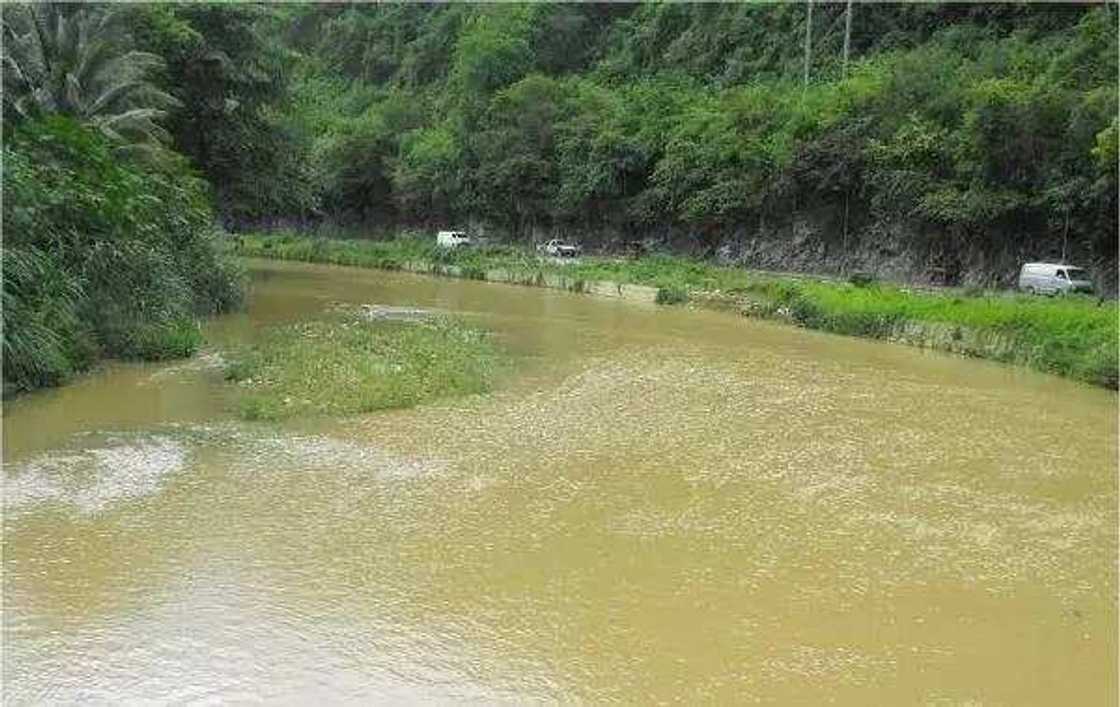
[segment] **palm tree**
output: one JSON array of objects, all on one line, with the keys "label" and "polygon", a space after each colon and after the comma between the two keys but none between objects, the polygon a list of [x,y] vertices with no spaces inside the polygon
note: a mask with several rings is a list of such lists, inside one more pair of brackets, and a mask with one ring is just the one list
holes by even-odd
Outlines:
[{"label": "palm tree", "polygon": [[164,66],[158,55],[128,49],[127,34],[122,30],[121,10],[85,5],[76,7],[53,4],[33,4],[5,7],[2,17],[4,45],[0,55],[3,71],[3,106],[5,118],[27,118],[50,113],[65,114],[95,128],[122,146],[156,145],[169,139],[169,135],[157,122],[177,101],[148,80],[151,72]]}]

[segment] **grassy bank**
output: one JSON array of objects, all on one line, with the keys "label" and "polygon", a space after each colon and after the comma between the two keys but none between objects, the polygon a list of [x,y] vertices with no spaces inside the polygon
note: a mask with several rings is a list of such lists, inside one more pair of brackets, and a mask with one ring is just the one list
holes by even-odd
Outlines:
[{"label": "grassy bank", "polygon": [[397,238],[390,240],[309,237],[291,233],[238,235],[233,249],[240,255],[394,270],[420,269],[442,274],[482,280],[490,279],[493,272],[508,273],[513,280],[524,284],[562,282],[567,290],[584,291],[592,282],[609,282],[649,286],[675,292],[727,290],[748,285],[751,280],[744,270],[670,255],[654,254],[637,259],[585,257],[569,261],[542,257],[523,247],[508,245],[490,245],[468,249],[450,250],[436,247],[431,236]]},{"label": "grassy bank", "polygon": [[1030,367],[1113,389],[1117,387],[1118,318],[1116,302],[1099,303],[1090,297],[1042,298],[991,292],[923,292],[877,283],[859,285],[761,274],[668,255],[649,256],[631,260],[587,257],[571,263],[537,257],[533,252],[510,246],[492,246],[449,253],[436,248],[430,238],[401,238],[385,241],[327,239],[285,235],[248,235],[237,238],[236,252],[242,255],[386,269],[412,269],[483,280],[499,275],[510,281],[588,291],[596,281],[656,287],[656,302],[667,304],[687,302],[735,309],[748,316],[763,317],[841,334],[889,340]]},{"label": "grassy bank", "polygon": [[964,296],[921,293],[884,285],[858,286],[848,283],[794,282],[756,282],[731,294],[745,314],[783,320],[802,326],[847,335],[888,340],[1030,367],[1113,389],[1117,387],[1117,310],[1115,302],[1101,304],[1087,297],[1049,299],[1001,294]]},{"label": "grassy bank", "polygon": [[238,409],[243,418],[254,420],[273,420],[305,415],[339,415],[408,407],[434,399],[485,392],[492,386],[503,359],[486,333],[452,319],[441,317],[395,320],[375,320],[358,311],[333,314],[325,319],[270,327],[254,345],[230,353],[225,376],[239,386]]}]

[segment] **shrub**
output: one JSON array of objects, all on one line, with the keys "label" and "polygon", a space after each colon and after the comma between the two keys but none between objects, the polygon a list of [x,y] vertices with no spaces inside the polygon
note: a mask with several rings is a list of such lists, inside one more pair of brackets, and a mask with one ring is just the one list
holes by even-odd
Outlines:
[{"label": "shrub", "polygon": [[663,305],[668,305],[679,304],[687,302],[689,298],[687,290],[681,287],[675,286],[663,286],[658,288],[655,298],[655,303]]},{"label": "shrub", "polygon": [[190,355],[201,342],[195,317],[229,310],[241,304],[244,289],[242,271],[221,253],[205,184],[190,171],[184,161],[171,155],[159,163],[122,161],[105,139],[67,118],[56,116],[15,127],[4,148],[4,379],[6,390],[25,390],[58,383],[89,365],[98,355],[153,359]]},{"label": "shrub", "polygon": [[2,251],[4,281],[2,296],[3,318],[3,378],[6,391],[25,390],[61,383],[74,372],[88,366],[97,351],[90,327],[78,317],[78,305],[84,295],[77,279],[62,269],[56,259],[36,248],[5,246]]}]

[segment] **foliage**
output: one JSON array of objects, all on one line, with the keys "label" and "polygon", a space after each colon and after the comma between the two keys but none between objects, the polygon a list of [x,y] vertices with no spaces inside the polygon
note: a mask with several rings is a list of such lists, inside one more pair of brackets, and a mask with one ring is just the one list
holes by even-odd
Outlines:
[{"label": "foliage", "polygon": [[[1106,275],[1115,264],[1117,40],[1113,8],[1084,6],[854,5],[851,65],[842,67],[844,4],[816,8],[810,82],[801,82],[805,8],[799,4],[724,4],[290,7],[293,103],[278,110],[302,138],[324,220],[389,228],[402,223],[450,225],[472,219],[517,240],[559,228],[640,238],[654,230],[695,252],[710,253],[723,242],[751,237],[789,239],[795,219],[810,216],[826,225],[822,237],[831,253],[854,243],[870,249],[889,231],[910,258],[942,268],[950,280],[990,262],[1067,257]],[[408,120],[389,120],[409,104]]]},{"label": "foliage", "polygon": [[239,272],[218,253],[206,187],[180,160],[169,159],[143,167],[114,158],[113,143],[67,118],[57,116],[22,124],[5,144],[3,209],[4,255],[4,383],[17,390],[58,383],[94,361],[94,354],[155,359],[192,353],[200,341],[195,316],[229,310],[240,302],[242,290]]},{"label": "foliage", "polygon": [[[902,255],[913,267],[952,281],[1007,281],[1007,263],[1065,258],[1088,268],[1111,288],[1115,282],[1118,220],[1117,25],[1113,5],[853,4],[850,61],[843,58],[846,4],[817,4],[811,18],[812,55],[803,56],[807,14],[804,4],[298,4],[177,3],[126,5],[8,5],[3,7],[5,150],[5,219],[5,260],[43,276],[13,280],[5,295],[28,313],[24,335],[13,322],[12,351],[44,350],[43,362],[20,370],[20,385],[59,379],[88,360],[91,347],[133,356],[187,350],[192,336],[179,324],[147,328],[147,322],[185,322],[198,312],[226,309],[239,298],[234,278],[215,255],[211,209],[230,227],[331,225],[391,231],[402,225],[481,225],[490,235],[525,244],[549,234],[578,233],[607,242],[643,240],[704,256],[730,245],[819,252],[843,271],[850,252]],[[627,265],[587,260],[564,271],[572,282],[612,279],[669,288],[725,289],[737,276],[687,260],[646,258]],[[477,274],[499,261],[538,275],[548,270],[519,249],[447,255],[400,243],[373,249],[317,244],[309,255],[393,266],[412,256]],[[163,135],[171,138],[160,162],[143,166],[111,148]],[[59,112],[103,133],[110,143],[43,118]],[[292,241],[279,247],[301,255],[310,246]],[[49,341],[42,327],[53,320],[61,333]],[[153,291],[151,298],[133,299],[129,288]],[[210,183],[209,195],[190,168]]]},{"label": "foliage", "polygon": [[83,292],[77,279],[62,269],[54,259],[37,248],[5,245],[2,250],[4,281],[2,296],[3,318],[3,348],[5,392],[59,384],[75,372],[89,365],[94,355],[94,342],[92,334],[77,313]]},{"label": "foliage", "polygon": [[167,140],[168,134],[157,122],[176,101],[151,82],[152,73],[164,67],[163,59],[155,54],[130,49],[124,31],[124,15],[119,9],[88,5],[73,7],[61,4],[39,3],[4,7],[2,16],[5,41],[3,50],[4,110],[7,118],[25,120],[52,114],[71,116],[95,128],[121,146],[135,146],[139,143],[158,144]]},{"label": "foliage", "polygon": [[166,64],[162,87],[177,99],[180,108],[170,113],[169,126],[176,149],[188,157],[212,185],[218,209],[229,222],[236,223],[277,216],[303,217],[317,209],[317,193],[312,187],[301,139],[279,112],[286,100],[288,53],[267,37],[279,33],[279,17],[259,5],[228,3],[180,3],[132,5],[126,17],[131,33],[139,47],[164,57]]},{"label": "foliage", "polygon": [[[1068,256],[1105,273],[1115,263],[1117,46],[1113,8],[1084,6],[854,5],[849,66],[841,62],[845,4],[821,5],[813,14],[809,83],[801,81],[806,13],[803,5],[741,3],[722,5],[262,5],[210,4],[5,8],[6,26],[22,39],[11,47],[71,46],[70,40],[35,44],[35,14],[59,18],[60,37],[78,36],[82,18],[113,18],[104,27],[112,42],[88,41],[86,56],[121,55],[119,75],[136,77],[135,97],[156,95],[152,82],[178,102],[165,121],[174,143],[212,184],[219,214],[237,228],[261,223],[448,224],[474,219],[517,239],[535,238],[543,229],[572,228],[634,239],[652,230],[695,252],[710,253],[723,242],[751,237],[787,239],[799,217],[824,223],[826,248],[873,247],[884,232],[897,233],[895,247],[945,270],[949,279],[986,262]],[[69,83],[55,71],[50,95],[65,102]]]}]

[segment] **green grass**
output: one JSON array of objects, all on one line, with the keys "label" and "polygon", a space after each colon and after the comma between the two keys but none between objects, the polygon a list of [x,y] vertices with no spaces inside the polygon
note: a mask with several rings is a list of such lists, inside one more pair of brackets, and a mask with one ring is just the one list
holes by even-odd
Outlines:
[{"label": "green grass", "polygon": [[606,281],[679,290],[722,290],[746,286],[748,279],[744,271],[675,256],[657,254],[630,260],[588,257],[569,262],[539,257],[529,249],[510,245],[489,245],[475,248],[452,250],[437,247],[430,235],[383,240],[337,239],[310,237],[292,233],[239,235],[234,242],[234,252],[240,255],[394,270],[406,269],[410,264],[423,264],[444,272],[456,267],[461,277],[484,280],[488,271],[500,270],[516,275],[518,281],[543,283],[546,275],[562,276],[571,290],[583,291],[583,283]]},{"label": "green grass", "polygon": [[490,390],[505,361],[487,333],[450,318],[438,317],[416,321],[370,321],[352,314],[268,328],[253,346],[230,353],[225,377],[239,385],[238,408],[242,417],[252,420],[274,420],[303,415],[343,415],[395,408],[404,408],[441,398],[482,393]]},{"label": "green grass", "polygon": [[725,290],[745,286],[750,279],[743,269],[724,267],[684,257],[661,254],[653,254],[636,259],[585,258],[580,263],[568,267],[566,271],[587,281],[608,281],[643,285],[666,290],[670,294],[664,303],[673,304],[686,301],[673,296],[681,292]]},{"label": "green grass", "polygon": [[450,251],[436,248],[431,237],[406,237],[382,241],[328,239],[284,234],[240,236],[235,252],[243,255],[401,270],[411,264],[475,279],[486,279],[488,271],[503,270],[520,283],[542,285],[550,281],[575,291],[586,291],[587,284],[598,280],[655,287],[658,304],[673,304],[698,300],[737,307],[747,315],[779,319],[807,327],[847,335],[885,339],[1027,366],[1109,388],[1117,388],[1118,309],[1115,301],[1100,302],[1087,296],[1044,298],[1003,293],[955,290],[934,293],[877,283],[871,277],[857,284],[758,274],[686,258],[659,254],[633,259],[586,257],[570,263],[541,258],[527,249],[505,245]]},{"label": "green grass", "polygon": [[122,352],[125,357],[154,361],[189,357],[197,351],[202,342],[202,336],[197,322],[189,318],[179,318],[171,321],[138,325],[131,331],[129,336],[130,348]]},{"label": "green grass", "polygon": [[757,314],[787,319],[805,327],[861,337],[904,340],[911,343],[1027,366],[1115,389],[1117,385],[1118,316],[1116,302],[1101,303],[1087,296],[1047,298],[1005,294],[969,297],[915,292],[892,286],[858,286],[845,283],[817,282],[793,282],[774,280],[754,283],[739,291],[755,301]]}]

